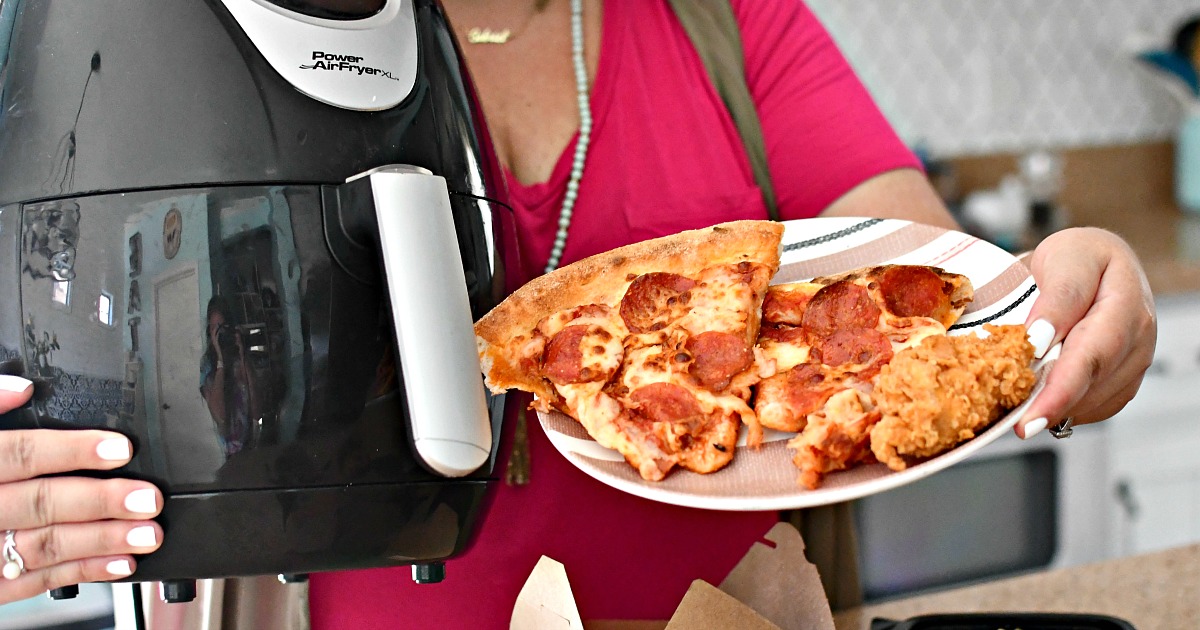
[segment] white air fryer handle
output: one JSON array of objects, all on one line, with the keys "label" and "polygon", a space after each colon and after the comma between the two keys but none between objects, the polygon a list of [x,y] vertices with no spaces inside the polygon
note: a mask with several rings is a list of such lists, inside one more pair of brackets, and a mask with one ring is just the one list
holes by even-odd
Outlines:
[{"label": "white air fryer handle", "polygon": [[430,469],[448,477],[463,476],[476,470],[488,460],[493,438],[480,370],[466,283],[445,180],[413,166],[389,166],[369,172],[377,216],[385,271],[416,453]]}]

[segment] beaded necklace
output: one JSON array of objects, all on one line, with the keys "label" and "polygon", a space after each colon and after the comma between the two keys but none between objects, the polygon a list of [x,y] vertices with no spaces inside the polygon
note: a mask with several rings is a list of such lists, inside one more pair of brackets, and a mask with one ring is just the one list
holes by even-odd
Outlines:
[{"label": "beaded necklace", "polygon": [[[580,120],[579,136],[574,153],[571,172],[559,218],[557,232],[544,273],[549,273],[556,269],[563,253],[587,153],[592,125],[586,69],[584,61],[582,11],[582,0],[571,0],[572,51]],[[517,412],[517,424],[505,475],[506,484],[513,486],[522,486],[529,483],[530,465],[526,415],[523,407]]]},{"label": "beaded necklace", "polygon": [[586,66],[584,59],[584,47],[582,13],[582,0],[571,0],[572,53],[580,121],[579,137],[574,152],[571,171],[559,217],[556,235],[545,270],[547,274],[557,268],[563,254],[587,154],[592,126]]}]

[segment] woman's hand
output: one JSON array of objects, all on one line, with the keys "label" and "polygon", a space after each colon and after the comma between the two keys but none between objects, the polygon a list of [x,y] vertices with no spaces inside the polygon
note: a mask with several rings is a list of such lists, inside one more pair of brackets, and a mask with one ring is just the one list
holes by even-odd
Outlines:
[{"label": "woman's hand", "polygon": [[[218,364],[223,364],[222,350],[219,338],[220,324],[210,324],[208,328],[209,341],[210,347],[214,349],[216,362]],[[217,367],[215,364],[214,369]]]},{"label": "woman's hand", "polygon": [[1149,284],[1134,253],[1124,241],[1112,233],[1096,228],[1071,228],[1050,235],[1035,250],[1028,262],[1041,292],[1026,322],[1039,358],[1054,343],[1063,342],[1061,354],[1048,377],[1047,385],[1016,426],[1017,434],[1025,439],[1065,418],[1071,417],[1077,425],[1103,420],[1117,413],[1136,393],[1153,356],[1157,333],[1155,308]]},{"label": "woman's hand", "polygon": [[[162,539],[162,528],[150,519],[160,512],[164,498],[155,486],[139,480],[44,476],[80,470],[111,470],[130,462],[131,445],[128,439],[118,433],[90,430],[36,430],[0,430],[0,536],[13,532],[12,542],[25,571],[18,571],[17,557],[6,554],[0,558],[0,564],[7,565],[0,580],[0,604],[23,599],[57,588],[75,584],[121,579],[131,574],[136,566],[132,554],[146,554],[158,548]],[[0,375],[0,414],[16,408],[28,401],[33,386],[23,378]]]}]

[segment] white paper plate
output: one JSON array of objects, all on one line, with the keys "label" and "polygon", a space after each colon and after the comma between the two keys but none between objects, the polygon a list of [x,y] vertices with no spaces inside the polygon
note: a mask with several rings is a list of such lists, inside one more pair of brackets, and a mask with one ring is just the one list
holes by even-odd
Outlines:
[{"label": "white paper plate", "polygon": [[[809,490],[797,484],[798,471],[785,442],[795,434],[767,430],[764,442],[757,450],[745,446],[745,428],[733,461],[720,471],[704,475],[677,469],[659,482],[644,481],[619,453],[593,442],[578,422],[560,413],[538,414],[541,424],[556,449],[581,470],[609,486],[645,498],[671,504],[708,509],[738,511],[794,509],[846,501],[912,483],[967,458],[1009,430],[1040,391],[1057,354],[1053,352],[1034,366],[1039,378],[1029,399],[975,438],[943,454],[897,473],[880,463],[827,474],[818,490]],[[1025,266],[1004,250],[966,234],[907,221],[855,218],[820,218],[785,222],[781,266],[772,284],[795,282],[873,264],[887,263],[932,265],[969,277],[976,296],[949,334],[965,334],[981,328],[982,323],[1023,324],[1038,291]]]}]

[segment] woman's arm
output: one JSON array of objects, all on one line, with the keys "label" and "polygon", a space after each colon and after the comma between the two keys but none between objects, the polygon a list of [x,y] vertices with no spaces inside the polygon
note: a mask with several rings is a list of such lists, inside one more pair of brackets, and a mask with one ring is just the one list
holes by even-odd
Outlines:
[{"label": "woman's arm", "polygon": [[[920,160],[902,142],[822,25],[803,3],[793,0],[732,0],[742,34],[747,83],[758,112],[779,209],[782,218],[805,218],[824,213],[865,216],[906,216],[909,211],[895,207],[889,194],[898,186],[904,193],[918,192],[922,210],[919,218],[950,226],[948,214],[922,180]],[[892,174],[900,169],[911,173]]]},{"label": "woman's arm", "polygon": [[226,367],[222,361],[217,363],[213,370],[201,388],[201,395],[204,399],[219,433],[223,436],[227,429],[227,422],[225,398],[225,388],[221,385],[224,383]]},{"label": "woman's arm", "polygon": [[910,168],[900,168],[874,176],[851,189],[827,207],[821,216],[865,216],[904,219],[952,229],[960,229],[943,202],[922,171]]}]

